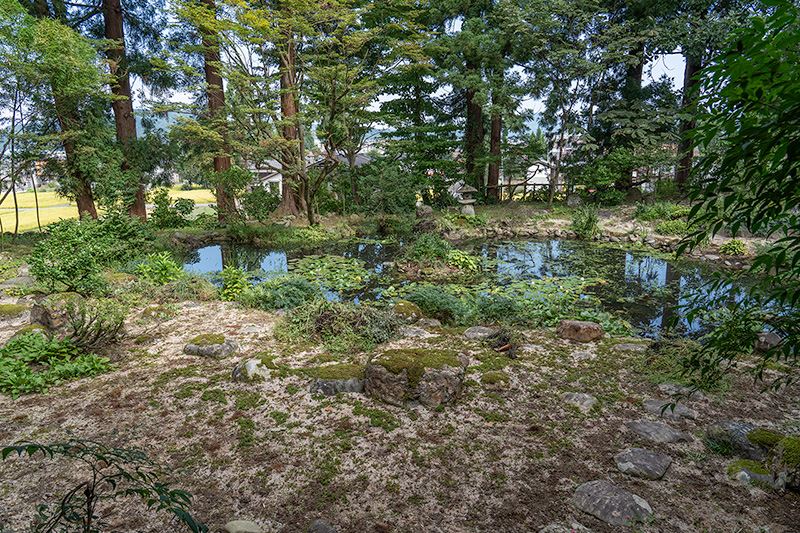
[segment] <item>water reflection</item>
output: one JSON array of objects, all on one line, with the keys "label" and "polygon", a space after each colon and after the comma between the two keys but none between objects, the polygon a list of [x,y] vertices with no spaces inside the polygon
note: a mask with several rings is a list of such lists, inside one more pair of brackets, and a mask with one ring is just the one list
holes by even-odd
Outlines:
[{"label": "water reflection", "polygon": [[[555,241],[467,244],[463,249],[484,258],[487,276],[495,283],[502,285],[513,281],[537,278],[578,276],[589,278],[600,278],[607,281],[588,290],[601,300],[604,310],[626,319],[643,335],[652,336],[667,327],[674,313],[673,306],[687,303],[687,294],[707,281],[713,273],[708,266],[694,262],[668,260],[650,254],[578,241]],[[398,282],[385,267],[385,263],[396,260],[402,245],[387,245],[377,241],[368,240],[355,243],[323,246],[296,251],[233,245],[211,246],[191,252],[185,260],[185,269],[200,273],[215,273],[230,265],[248,271],[263,271],[266,275],[289,272],[292,261],[310,255],[338,255],[363,261],[367,269],[378,274],[367,290],[345,295],[328,294],[329,299],[341,297],[358,300],[380,297],[381,288]],[[679,330],[687,332],[697,331],[698,325],[679,320]]]}]

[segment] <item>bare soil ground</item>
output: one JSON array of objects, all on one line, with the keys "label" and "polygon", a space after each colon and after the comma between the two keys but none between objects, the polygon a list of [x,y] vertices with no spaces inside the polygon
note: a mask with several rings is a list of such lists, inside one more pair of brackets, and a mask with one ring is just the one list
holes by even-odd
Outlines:
[{"label": "bare soil ground", "polygon": [[[467,354],[471,363],[461,400],[443,409],[395,408],[356,393],[329,398],[308,393],[311,378],[299,371],[332,361],[366,361],[372,354],[332,355],[299,339],[296,345],[277,344],[271,333],[280,320],[276,314],[238,309],[230,303],[181,304],[176,318],[156,324],[131,315],[125,340],[108,353],[116,363],[115,371],[55,387],[45,394],[0,398],[0,445],[32,440],[50,444],[65,440],[68,431],[82,438],[140,448],[176,470],[174,484],[194,494],[193,514],[216,532],[230,519],[253,520],[269,532],[300,532],[317,518],[324,518],[340,532],[388,532],[537,531],[547,524],[574,520],[596,532],[616,530],[575,508],[571,499],[576,486],[595,479],[606,479],[648,500],[656,515],[651,523],[637,525],[637,532],[786,532],[800,525],[800,496],[770,492],[727,479],[725,469],[732,459],[713,454],[701,440],[705,427],[717,419],[741,420],[775,429],[800,419],[798,386],[767,394],[746,377],[732,379],[728,389],[686,404],[698,413],[698,420],[668,423],[693,436],[691,443],[650,444],[623,426],[629,419],[657,420],[642,407],[643,400],[659,397],[655,369],[648,366],[648,353],[611,351],[615,338],[579,346],[556,338],[551,331],[526,331],[527,342],[540,346],[511,361],[479,342],[467,341],[458,329],[430,329],[439,336],[422,340],[397,340],[376,350],[411,344],[451,349]],[[0,529],[23,530],[32,520],[37,503],[54,501],[86,477],[80,464],[11,457],[0,463]],[[117,531],[178,532],[178,524],[131,499],[114,501],[100,510]],[[645,481],[619,473],[612,456],[635,445],[667,454],[674,460],[663,481]],[[221,360],[182,355],[183,344],[199,333],[222,333],[239,341],[240,353]],[[233,382],[229,375],[237,362],[268,353],[295,370],[276,371],[270,380],[252,384]],[[560,401],[564,391],[589,392],[600,400],[588,415]],[[517,386],[496,389],[480,384],[481,373],[502,369],[509,373]],[[577,361],[575,351],[590,351],[596,357]],[[0,332],[0,342],[11,336],[9,329]]]}]

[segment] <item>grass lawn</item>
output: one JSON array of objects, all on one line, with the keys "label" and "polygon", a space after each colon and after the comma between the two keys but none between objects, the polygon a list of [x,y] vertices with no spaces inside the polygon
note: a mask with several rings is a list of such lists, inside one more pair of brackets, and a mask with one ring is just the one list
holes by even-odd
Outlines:
[{"label": "grass lawn", "polygon": [[[69,200],[53,191],[38,191],[39,207],[47,207],[66,204],[70,204]],[[17,193],[16,197],[20,208],[32,208],[36,207],[34,192]],[[10,194],[2,203],[2,210],[14,209],[14,196]],[[75,205],[74,202],[70,205]]]},{"label": "grass lawn", "polygon": [[[40,209],[39,214],[42,226],[58,221],[62,219],[77,218],[78,215],[77,208],[72,205],[67,207],[59,207],[47,209]],[[29,210],[19,212],[19,231],[21,232],[37,228],[36,210]],[[0,217],[3,227],[3,231],[13,231],[15,224],[15,214],[13,210],[7,210],[3,209]]]},{"label": "grass lawn", "polygon": [[216,203],[216,198],[210,189],[198,189],[186,191],[184,190],[180,190],[180,186],[176,186],[169,189],[169,194],[171,198],[186,198],[194,200],[197,204],[204,203]]}]

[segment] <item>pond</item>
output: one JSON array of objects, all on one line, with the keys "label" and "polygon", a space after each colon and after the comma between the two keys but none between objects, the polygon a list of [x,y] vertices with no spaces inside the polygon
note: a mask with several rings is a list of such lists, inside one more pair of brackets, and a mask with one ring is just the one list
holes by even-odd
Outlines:
[{"label": "pond", "polygon": [[[699,287],[711,278],[714,270],[708,265],[696,262],[669,260],[654,252],[628,250],[611,245],[576,241],[515,241],[511,242],[473,243],[458,245],[458,249],[483,258],[484,279],[490,278],[495,285],[502,286],[521,281],[554,278],[600,278],[606,282],[587,287],[583,291],[598,298],[603,310],[629,322],[637,334],[652,338],[666,328],[675,313],[674,306],[686,303],[689,292]],[[209,246],[190,252],[183,262],[187,270],[204,274],[218,273],[225,266],[232,266],[256,273],[254,280],[293,271],[302,260],[319,256],[333,255],[358,259],[371,275],[367,284],[354,290],[343,289],[338,291],[328,290],[326,294],[329,299],[378,300],[385,296],[386,288],[405,284],[390,266],[402,253],[402,244],[386,244],[376,240],[365,239],[357,242],[335,244],[300,250],[287,250],[237,245]],[[678,332],[697,334],[701,332],[701,325],[679,320]]]}]

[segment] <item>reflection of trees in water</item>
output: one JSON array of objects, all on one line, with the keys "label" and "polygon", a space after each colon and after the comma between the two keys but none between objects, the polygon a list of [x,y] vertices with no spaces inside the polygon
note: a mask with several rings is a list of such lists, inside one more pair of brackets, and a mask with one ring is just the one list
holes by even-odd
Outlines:
[{"label": "reflection of trees in water", "polygon": [[227,244],[221,244],[220,249],[223,269],[229,266],[246,271],[255,271],[261,269],[261,264],[272,250],[265,248],[246,247]]}]

